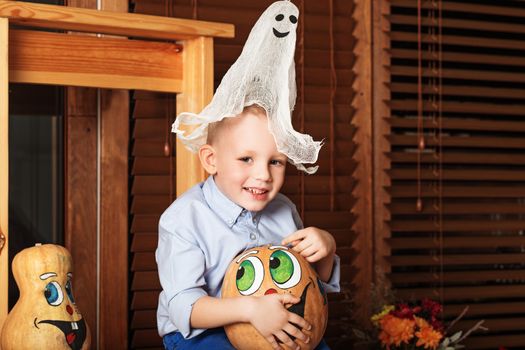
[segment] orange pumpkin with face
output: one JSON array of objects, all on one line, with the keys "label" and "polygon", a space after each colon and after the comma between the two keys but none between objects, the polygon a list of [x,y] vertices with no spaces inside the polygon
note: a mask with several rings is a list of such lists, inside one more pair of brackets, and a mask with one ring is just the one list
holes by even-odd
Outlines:
[{"label": "orange pumpkin with face", "polygon": [[[328,311],[326,294],[315,271],[305,259],[291,249],[281,246],[266,245],[249,249],[242,253],[234,259],[228,268],[223,282],[222,293],[223,298],[243,296],[260,296],[273,293],[288,293],[301,298],[300,303],[289,306],[288,310],[297,314],[313,326],[310,331],[303,330],[304,333],[310,337],[310,342],[306,344],[299,340],[294,340],[304,349],[312,349],[316,347],[323,337],[327,325]],[[271,350],[272,346],[250,323],[239,323],[225,326],[226,333],[234,348],[250,350],[254,349]],[[280,344],[283,348],[288,349],[284,344]]]},{"label": "orange pumpkin with face", "polygon": [[18,253],[13,260],[12,267],[14,276],[20,291],[20,297],[6,319],[1,333],[1,345],[3,350],[26,349],[82,350],[90,348],[90,336],[89,329],[77,308],[73,297],[71,281],[72,277],[72,261],[70,253],[63,247],[51,244],[44,244],[25,249]]}]

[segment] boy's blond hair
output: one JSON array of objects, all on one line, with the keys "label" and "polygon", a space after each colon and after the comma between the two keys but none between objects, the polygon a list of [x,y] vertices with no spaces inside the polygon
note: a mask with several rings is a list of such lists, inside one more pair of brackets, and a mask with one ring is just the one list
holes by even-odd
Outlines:
[{"label": "boy's blond hair", "polygon": [[210,145],[217,141],[219,135],[220,135],[221,131],[229,127],[233,121],[234,118],[245,115],[247,113],[252,113],[256,115],[262,115],[266,116],[266,111],[261,107],[255,104],[254,105],[246,106],[240,114],[234,117],[225,118],[217,122],[211,123],[208,126],[208,132],[207,136],[206,143]]}]

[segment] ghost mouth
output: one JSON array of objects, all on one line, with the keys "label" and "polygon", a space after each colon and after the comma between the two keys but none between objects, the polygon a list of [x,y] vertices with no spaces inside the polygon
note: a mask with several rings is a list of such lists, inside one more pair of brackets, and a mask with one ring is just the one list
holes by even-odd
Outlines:
[{"label": "ghost mouth", "polygon": [[[81,349],[86,337],[86,325],[83,318],[78,321],[74,322],[69,321],[51,320],[43,320],[38,322],[38,324],[50,324],[56,327],[62,331],[65,337],[65,339],[69,347],[74,350],[79,350]],[[37,323],[35,319],[35,326]]]},{"label": "ghost mouth", "polygon": [[274,35],[278,38],[282,38],[287,36],[290,32],[289,31],[287,32],[282,33],[277,30],[274,28],[272,28],[273,30]]}]

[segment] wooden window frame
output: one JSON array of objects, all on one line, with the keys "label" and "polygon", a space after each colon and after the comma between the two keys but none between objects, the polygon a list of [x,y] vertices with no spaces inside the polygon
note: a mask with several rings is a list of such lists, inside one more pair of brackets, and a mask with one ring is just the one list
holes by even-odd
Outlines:
[{"label": "wooden window frame", "polygon": [[[219,23],[67,7],[0,0],[0,202],[0,233],[6,240],[0,251],[0,330],[8,312],[8,182],[8,150],[9,82],[77,86],[110,89],[133,89],[177,93],[177,110],[198,111],[210,101],[213,94],[213,37],[232,38],[234,34],[234,25]],[[185,150],[177,143],[177,168],[185,169],[177,172],[177,192],[180,193],[205,177],[196,157]],[[118,311],[124,306],[127,314],[127,286],[117,287],[107,284],[103,298],[119,303]],[[10,28],[10,24],[58,30],[117,35],[125,38],[80,35]],[[126,238],[126,242],[110,242],[112,248],[117,247],[123,250],[123,254],[101,247],[101,261],[113,254],[127,257],[127,224],[125,235],[115,235],[116,239]],[[127,317],[115,317],[115,308],[101,308],[101,317],[119,323],[121,329],[127,334]],[[121,262],[118,274],[116,281],[127,280],[128,262]],[[104,161],[101,176],[112,176],[113,161]],[[127,192],[127,179],[123,179],[126,188],[117,190]],[[127,160],[128,154],[117,154]],[[114,123],[108,123],[109,127],[119,127]],[[127,214],[127,201],[123,206]],[[132,40],[125,37],[142,38]]]}]

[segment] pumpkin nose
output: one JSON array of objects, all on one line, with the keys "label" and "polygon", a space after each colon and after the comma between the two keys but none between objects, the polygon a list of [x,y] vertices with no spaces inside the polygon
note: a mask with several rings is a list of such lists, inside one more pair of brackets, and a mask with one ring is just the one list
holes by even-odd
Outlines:
[{"label": "pumpkin nose", "polygon": [[70,305],[66,305],[66,309],[69,314],[72,315],[73,315],[73,310],[71,306]]},{"label": "pumpkin nose", "polygon": [[265,295],[274,294],[278,292],[274,289],[272,288],[271,288],[269,289],[265,292]]}]

